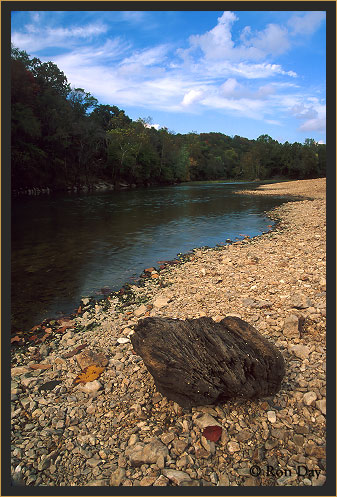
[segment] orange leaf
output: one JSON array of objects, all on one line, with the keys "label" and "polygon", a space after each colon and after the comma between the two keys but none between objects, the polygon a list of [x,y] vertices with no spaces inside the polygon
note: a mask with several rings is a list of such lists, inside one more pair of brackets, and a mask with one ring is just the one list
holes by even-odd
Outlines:
[{"label": "orange leaf", "polygon": [[222,432],[222,428],[219,426],[215,425],[213,426],[209,426],[204,429],[203,434],[203,435],[207,440],[217,442],[221,436]]},{"label": "orange leaf", "polygon": [[93,365],[92,366],[88,366],[74,379],[73,383],[76,384],[80,384],[78,383],[84,384],[93,381],[99,377],[105,369],[104,367],[100,367]]},{"label": "orange leaf", "polygon": [[49,369],[53,366],[50,364],[33,364],[29,366],[31,367],[29,368],[35,369],[33,370],[41,369],[46,370],[44,369]]},{"label": "orange leaf", "polygon": [[11,338],[11,343],[18,342],[22,341],[21,340],[21,339],[17,334],[15,337]]}]

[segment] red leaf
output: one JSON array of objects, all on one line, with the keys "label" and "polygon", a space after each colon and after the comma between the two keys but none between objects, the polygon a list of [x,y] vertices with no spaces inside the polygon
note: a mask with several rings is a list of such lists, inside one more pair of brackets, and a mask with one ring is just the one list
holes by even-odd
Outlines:
[{"label": "red leaf", "polygon": [[79,351],[88,346],[85,342],[84,344],[78,346],[73,350],[63,355],[63,358],[70,358],[77,354]]},{"label": "red leaf", "polygon": [[222,429],[220,426],[214,425],[216,426],[209,426],[205,428],[202,434],[207,440],[217,442],[220,438],[222,433]]}]

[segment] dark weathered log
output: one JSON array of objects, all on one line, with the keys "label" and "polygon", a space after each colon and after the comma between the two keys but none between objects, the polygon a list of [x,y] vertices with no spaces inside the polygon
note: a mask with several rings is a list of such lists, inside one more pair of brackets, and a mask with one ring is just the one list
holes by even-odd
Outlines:
[{"label": "dark weathered log", "polygon": [[153,377],[157,388],[163,395],[184,407],[219,403],[235,397],[239,397],[251,399],[273,395],[278,391],[285,372],[284,360],[279,350],[248,323],[236,317],[227,317],[218,323],[209,318],[179,320],[168,318],[153,318],[140,319],[131,338],[135,352],[142,357],[147,368]]}]

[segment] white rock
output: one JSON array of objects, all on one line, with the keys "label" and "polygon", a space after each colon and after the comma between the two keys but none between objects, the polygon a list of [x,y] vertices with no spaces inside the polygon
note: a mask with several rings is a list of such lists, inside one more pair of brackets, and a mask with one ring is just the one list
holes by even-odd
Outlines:
[{"label": "white rock", "polygon": [[303,396],[303,400],[304,404],[309,406],[313,404],[316,401],[317,397],[316,393],[312,391],[308,391],[310,392],[306,392]]},{"label": "white rock", "polygon": [[171,469],[163,469],[162,472],[163,475],[172,481],[177,485],[181,485],[182,482],[188,480],[186,481],[191,481],[191,480],[190,476],[186,473],[182,471]]},{"label": "white rock", "polygon": [[210,414],[204,414],[204,415],[196,419],[195,420],[195,424],[202,430],[207,427],[212,426],[217,426],[222,427],[222,425],[215,420]]},{"label": "white rock", "polygon": [[230,441],[229,443],[228,441],[227,447],[229,452],[232,453],[240,451],[240,446],[238,442],[234,441]]},{"label": "white rock", "polygon": [[153,301],[153,304],[155,308],[161,308],[167,305],[169,301],[169,299],[164,297],[159,297]]},{"label": "white rock", "polygon": [[90,393],[94,393],[98,391],[102,388],[102,384],[97,380],[94,380],[94,381],[86,383],[86,384],[80,386],[79,388],[82,392],[90,394]]},{"label": "white rock", "polygon": [[302,359],[303,360],[307,358],[308,358],[310,352],[310,348],[304,345],[298,344],[290,347],[290,351],[298,357]]},{"label": "white rock", "polygon": [[275,411],[267,411],[267,418],[269,422],[274,423],[276,422],[276,415]]},{"label": "white rock", "polygon": [[130,342],[130,339],[125,337],[121,337],[117,339],[117,342],[120,344],[124,344]]}]

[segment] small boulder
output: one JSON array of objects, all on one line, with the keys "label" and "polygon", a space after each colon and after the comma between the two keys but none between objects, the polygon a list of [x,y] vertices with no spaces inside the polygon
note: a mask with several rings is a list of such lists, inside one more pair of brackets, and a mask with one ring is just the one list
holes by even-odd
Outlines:
[{"label": "small boulder", "polygon": [[161,442],[157,438],[155,440],[145,445],[141,444],[137,444],[133,446],[126,449],[125,454],[129,459],[131,466],[137,467],[143,464],[155,464],[159,457],[160,456],[167,457],[168,453],[167,447]]}]

